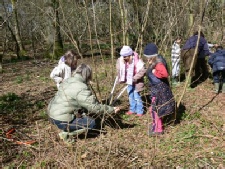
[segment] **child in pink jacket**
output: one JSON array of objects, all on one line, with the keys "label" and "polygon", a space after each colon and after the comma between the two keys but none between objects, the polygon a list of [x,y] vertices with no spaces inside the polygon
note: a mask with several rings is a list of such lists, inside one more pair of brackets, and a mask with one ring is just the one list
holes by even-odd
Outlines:
[{"label": "child in pink jacket", "polygon": [[129,102],[130,106],[129,107],[129,111],[125,114],[130,115],[135,114],[138,116],[142,116],[144,111],[143,106],[142,100],[141,98],[140,91],[142,91],[144,87],[144,82],[143,78],[145,74],[144,62],[139,57],[137,53],[132,50],[129,46],[123,46],[120,52],[120,58],[118,58],[116,66],[117,70],[119,83],[125,83],[128,85],[127,90],[129,98]]}]

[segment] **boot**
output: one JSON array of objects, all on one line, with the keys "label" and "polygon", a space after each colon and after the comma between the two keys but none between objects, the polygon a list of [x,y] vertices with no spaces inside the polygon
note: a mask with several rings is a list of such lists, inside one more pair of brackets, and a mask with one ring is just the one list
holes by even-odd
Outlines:
[{"label": "boot", "polygon": [[59,133],[60,140],[61,139],[64,141],[68,139],[68,132],[65,132],[63,131]]},{"label": "boot", "polygon": [[225,94],[225,83],[223,83],[222,86],[222,93]]},{"label": "boot", "polygon": [[84,129],[80,129],[70,132],[61,131],[59,134],[60,139],[64,140],[65,141],[71,136],[76,136],[84,133],[88,131],[85,127]]},{"label": "boot", "polygon": [[219,93],[219,83],[214,83],[214,91],[215,93]]},{"label": "boot", "polygon": [[68,145],[70,145],[75,142],[74,138],[72,137],[77,136],[84,133],[88,131],[87,129],[79,129],[72,132],[67,132],[63,131],[59,133],[60,140],[61,138],[64,142],[65,143]]}]

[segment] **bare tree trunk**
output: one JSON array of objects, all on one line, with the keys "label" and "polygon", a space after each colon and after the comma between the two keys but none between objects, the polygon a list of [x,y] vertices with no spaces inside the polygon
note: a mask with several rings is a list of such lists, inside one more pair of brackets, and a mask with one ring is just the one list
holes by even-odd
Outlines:
[{"label": "bare tree trunk", "polygon": [[188,33],[188,37],[191,33],[192,34],[194,28],[194,30],[196,29],[197,31],[197,28],[195,24],[195,19],[199,12],[199,8],[195,9],[195,6],[194,1],[190,1],[189,11],[190,9],[190,11],[188,23],[188,31],[189,29]]},{"label": "bare tree trunk", "polygon": [[33,24],[34,25],[32,21],[30,25],[31,39],[31,43],[33,52],[33,56],[35,60],[36,54],[36,52],[37,50],[35,46],[35,39],[34,32],[32,32],[33,27],[34,28]]},{"label": "bare tree trunk", "polygon": [[[11,34],[12,38],[15,42],[17,42],[16,38],[15,34],[14,33],[13,29],[10,24],[10,22],[7,22],[7,26]],[[16,53],[18,54],[17,57],[19,54],[19,48],[18,43],[16,43]],[[19,60],[19,57],[18,58]]]},{"label": "bare tree trunk", "polygon": [[[65,26],[68,30],[70,32],[67,32],[63,29],[61,29],[65,35],[69,38],[71,42],[74,46],[78,54],[82,59],[83,57],[81,51],[80,45],[79,38],[76,38],[75,40],[74,35],[73,33],[69,27],[69,25],[67,21],[67,19],[64,14],[64,13],[63,9],[61,12],[63,17],[63,21]],[[63,5],[61,4],[60,4],[61,6]],[[86,30],[85,28],[84,31]]]},{"label": "bare tree trunk", "polygon": [[5,55],[7,39],[7,31],[6,29],[7,25],[6,27],[7,22],[5,23],[3,23],[0,27],[0,44],[1,42],[0,47],[0,73],[4,72],[3,71],[3,56]]},{"label": "bare tree trunk", "polygon": [[123,34],[122,41],[123,45],[126,45],[126,31],[125,18],[124,14],[123,1],[125,0],[119,0],[119,4],[121,17],[121,25]]},{"label": "bare tree trunk", "polygon": [[110,36],[111,50],[111,55],[112,63],[113,65],[114,53],[114,43],[113,39],[112,24],[112,3],[111,5],[112,1],[113,0],[110,0],[109,5],[109,10],[110,14],[109,15],[109,20],[110,28],[109,26],[110,32]]},{"label": "bare tree trunk", "polygon": [[125,0],[123,0],[123,8],[122,8],[124,12],[123,11],[124,15],[124,26],[125,30],[124,28],[125,33],[124,31],[125,41],[126,45],[129,45],[129,37],[127,32],[128,28],[128,26],[129,22],[128,24],[127,14],[128,10],[127,12],[127,8],[125,8]]},{"label": "bare tree trunk", "polygon": [[2,63],[3,55],[4,54],[0,53],[0,73],[4,72],[3,71],[3,67]]},{"label": "bare tree trunk", "polygon": [[96,40],[100,54],[103,64],[105,70],[105,74],[107,77],[107,72],[106,68],[105,59],[102,55],[102,53],[98,38],[98,35],[96,27],[96,19],[95,8],[93,0],[92,0],[92,4],[93,16],[94,27],[96,38]]},{"label": "bare tree trunk", "polygon": [[12,18],[13,24],[13,28],[14,26],[13,32],[15,36],[16,43],[18,47],[17,52],[17,56],[19,60],[21,57],[21,56],[25,55],[25,51],[23,46],[22,43],[20,33],[18,17],[17,10],[17,0],[11,0],[12,6],[12,12],[13,20]]},{"label": "bare tree trunk", "polygon": [[221,5],[223,6],[221,10],[221,14],[222,18],[221,21],[222,28],[221,26],[222,31],[221,29],[222,33],[222,35],[221,39],[222,43],[224,43],[225,45],[225,26],[222,25],[225,25],[225,20],[224,22],[225,18],[224,20],[225,16],[225,11],[224,13],[225,9],[225,1],[223,0],[221,0]]},{"label": "bare tree trunk", "polygon": [[59,10],[59,0],[52,0],[54,10],[55,18],[55,25],[54,23],[55,29],[55,38],[54,45],[53,56],[56,58],[60,57],[63,53],[63,45],[62,38],[60,30],[59,14],[58,8]]},{"label": "bare tree trunk", "polygon": [[97,90],[99,94],[99,101],[102,102],[102,98],[100,88],[98,79],[97,74],[97,66],[95,61],[94,60],[93,50],[92,43],[92,35],[91,28],[88,15],[88,11],[86,3],[86,1],[84,0],[83,1],[85,7],[87,20],[88,24],[89,38],[91,51],[92,57],[93,62],[95,63],[94,66],[95,73],[95,77],[97,88]]},{"label": "bare tree trunk", "polygon": [[147,23],[150,5],[151,0],[148,0],[147,8],[145,14],[144,18],[143,23],[141,26],[141,33],[140,31],[137,43],[135,50],[136,52],[139,46],[140,48],[139,49],[139,53],[143,52],[142,51],[143,38],[143,34]]},{"label": "bare tree trunk", "polygon": [[176,15],[178,16],[171,16],[167,18],[171,18],[171,20],[169,22],[168,27],[164,36],[161,42],[161,48],[158,50],[161,51],[162,46],[165,42],[168,37],[169,36],[170,36],[173,29],[176,25],[177,23],[177,18],[178,18],[182,15],[184,10],[187,5],[188,5],[189,1],[187,0],[187,1],[183,6],[185,7]]},{"label": "bare tree trunk", "polygon": [[60,57],[63,53],[63,44],[60,29],[59,15],[58,11],[59,5],[59,0],[51,0],[49,4],[47,2],[47,8],[46,8],[48,12],[47,15],[49,15],[45,18],[47,18],[47,35],[46,39],[47,45],[48,46],[47,49],[48,57],[49,55],[52,59],[56,59]]},{"label": "bare tree trunk", "polygon": [[53,19],[53,11],[51,6],[47,5],[46,9],[45,10],[47,14],[46,18],[45,16],[46,20],[46,36],[44,37],[46,44],[46,49],[47,49],[46,53],[47,57],[54,58],[53,53],[54,37],[54,35],[53,35],[55,31],[54,28],[52,21]]},{"label": "bare tree trunk", "polygon": [[[4,42],[3,33],[3,29],[4,29],[3,25],[4,24],[0,25],[0,73],[2,73],[3,69],[2,63],[3,55],[4,51],[3,53],[4,49]],[[0,23],[3,23],[3,19],[4,18],[0,17]]]},{"label": "bare tree trunk", "polygon": [[114,56],[115,58],[114,53],[114,39],[112,27],[112,0],[110,0],[109,5],[109,13],[110,11],[109,16],[109,20],[110,28],[109,26],[110,32],[110,37],[111,51],[111,62],[112,68],[111,72],[112,71],[111,73],[112,77],[111,75],[112,79],[111,80],[113,81],[115,75],[114,62]]},{"label": "bare tree trunk", "polygon": [[3,71],[3,66],[2,62],[3,56],[3,52],[0,52],[0,73],[4,72]]}]

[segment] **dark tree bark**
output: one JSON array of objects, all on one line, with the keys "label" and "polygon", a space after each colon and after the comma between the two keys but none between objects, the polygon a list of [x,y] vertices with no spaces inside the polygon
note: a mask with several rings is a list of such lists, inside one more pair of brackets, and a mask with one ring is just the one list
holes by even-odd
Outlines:
[{"label": "dark tree bark", "polygon": [[[12,6],[12,27],[14,28],[10,28],[12,31],[11,30],[12,36],[16,37],[13,39],[16,41],[17,49],[17,58],[19,59],[26,54],[25,50],[22,43],[20,32],[19,23],[17,9],[17,0],[11,0]],[[10,25],[9,23],[9,27],[11,27]]]}]

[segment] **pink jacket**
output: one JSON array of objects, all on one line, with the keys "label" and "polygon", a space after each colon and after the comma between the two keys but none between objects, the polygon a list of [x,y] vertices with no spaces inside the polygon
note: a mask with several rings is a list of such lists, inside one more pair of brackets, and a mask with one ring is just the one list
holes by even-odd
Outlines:
[{"label": "pink jacket", "polygon": [[[144,62],[139,57],[137,53],[135,51],[133,56],[134,58],[134,68],[133,83],[135,86],[135,90],[138,92],[142,91],[144,88],[144,76],[146,72],[146,70],[144,66]],[[124,61],[123,57],[121,57],[117,59],[116,68],[117,70],[118,82],[122,83],[126,83],[126,81],[122,81],[122,82],[118,79],[120,79],[120,64],[121,66],[120,62],[124,62]]]}]

